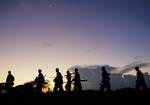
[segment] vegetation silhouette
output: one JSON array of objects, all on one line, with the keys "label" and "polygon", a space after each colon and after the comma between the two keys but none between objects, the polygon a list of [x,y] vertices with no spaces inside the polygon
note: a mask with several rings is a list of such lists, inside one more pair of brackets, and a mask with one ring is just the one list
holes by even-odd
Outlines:
[{"label": "vegetation silhouette", "polygon": [[17,94],[29,94],[36,93],[36,85],[35,81],[29,81],[31,82],[27,82],[22,85],[18,85],[15,87],[14,88],[14,92]]},{"label": "vegetation silhouette", "polygon": [[6,90],[5,84],[7,83],[0,83],[0,94],[4,93],[2,91]]},{"label": "vegetation silhouette", "polygon": [[[141,90],[140,89],[138,93],[135,88],[126,88],[117,90],[110,92],[101,92],[93,90],[82,90],[82,93],[77,95],[78,94],[74,94],[72,91],[68,97],[68,94],[64,92],[63,95],[56,96],[55,94],[51,93],[41,94],[37,94],[34,91],[35,88],[29,85],[33,85],[32,84],[28,83],[21,86],[14,87],[14,91],[13,94],[8,94],[6,93],[0,94],[0,100],[2,104],[3,102],[7,105],[13,105],[11,104],[18,105],[22,104],[27,105],[35,104],[38,105],[58,105],[62,104],[60,105],[66,104],[64,105],[69,105],[72,103],[73,105],[80,104],[85,104],[85,102],[92,105],[106,104],[104,105],[111,104],[116,104],[120,105],[125,104],[125,105],[138,104],[142,104],[146,105],[146,102],[150,102],[148,100],[150,96],[150,89],[146,92],[145,92]],[[21,93],[19,92],[17,92],[21,90],[25,91]]]}]

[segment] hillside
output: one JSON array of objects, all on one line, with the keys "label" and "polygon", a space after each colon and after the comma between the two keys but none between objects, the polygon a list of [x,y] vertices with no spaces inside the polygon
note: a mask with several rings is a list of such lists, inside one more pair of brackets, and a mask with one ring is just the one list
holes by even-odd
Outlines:
[{"label": "hillside", "polygon": [[86,90],[82,92],[82,93],[78,95],[74,95],[73,93],[69,94],[69,95],[65,93],[61,94],[57,94],[49,93],[44,94],[28,93],[21,93],[3,94],[0,95],[0,102],[4,103],[7,105],[28,105],[73,105],[71,104],[76,105],[81,104],[85,105],[86,103],[92,105],[98,105],[111,104],[116,105],[114,104],[122,105],[139,104],[146,105],[149,101],[150,93],[150,89],[147,91],[140,91],[136,92],[134,89],[130,88],[124,88],[126,89],[122,89],[110,92],[102,92],[91,90]]}]

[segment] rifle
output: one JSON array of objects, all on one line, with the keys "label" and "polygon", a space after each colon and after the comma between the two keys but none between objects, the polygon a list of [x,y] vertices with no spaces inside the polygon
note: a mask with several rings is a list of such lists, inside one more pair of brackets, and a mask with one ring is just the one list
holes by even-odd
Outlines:
[{"label": "rifle", "polygon": [[[85,82],[89,80],[85,79],[84,80],[80,80],[81,82]],[[68,83],[66,81],[62,83]],[[72,80],[71,83],[73,82]]]},{"label": "rifle", "polygon": [[[70,73],[71,77],[74,77],[72,75],[76,73]],[[66,76],[68,75],[64,75],[64,77]]]},{"label": "rifle", "polygon": [[84,80],[80,80],[81,82],[85,82],[89,80],[85,79]]}]

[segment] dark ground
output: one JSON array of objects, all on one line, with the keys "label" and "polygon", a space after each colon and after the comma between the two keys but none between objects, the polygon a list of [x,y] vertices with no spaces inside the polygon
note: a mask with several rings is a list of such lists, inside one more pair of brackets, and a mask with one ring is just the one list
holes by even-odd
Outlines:
[{"label": "dark ground", "polygon": [[72,95],[74,94],[70,94],[69,96],[66,94],[61,95],[59,94],[55,95],[51,93],[44,94],[26,93],[22,93],[4,94],[0,94],[0,104],[3,105],[111,105],[109,104],[114,105],[149,105],[150,101],[150,90],[146,91],[147,92],[141,91],[137,92],[133,89],[129,89],[129,88],[127,89],[122,89],[115,91],[109,92],[102,92],[90,90],[84,91],[79,95],[77,96]]}]

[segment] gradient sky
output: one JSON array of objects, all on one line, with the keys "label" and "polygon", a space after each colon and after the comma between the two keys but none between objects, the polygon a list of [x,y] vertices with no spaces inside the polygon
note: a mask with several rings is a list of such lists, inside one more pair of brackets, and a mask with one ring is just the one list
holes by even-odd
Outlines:
[{"label": "gradient sky", "polygon": [[136,60],[141,60],[146,62],[150,62],[150,0],[0,0],[0,82],[4,82],[7,75],[7,71],[11,70],[14,75],[15,75],[16,79],[15,83],[19,84],[27,81],[34,80],[35,76],[38,74],[37,71],[39,68],[43,70],[43,74],[49,79],[49,77],[54,76],[56,67],[59,67],[61,72],[65,72],[67,68],[76,65],[108,64],[114,66],[123,66],[132,62]]}]

